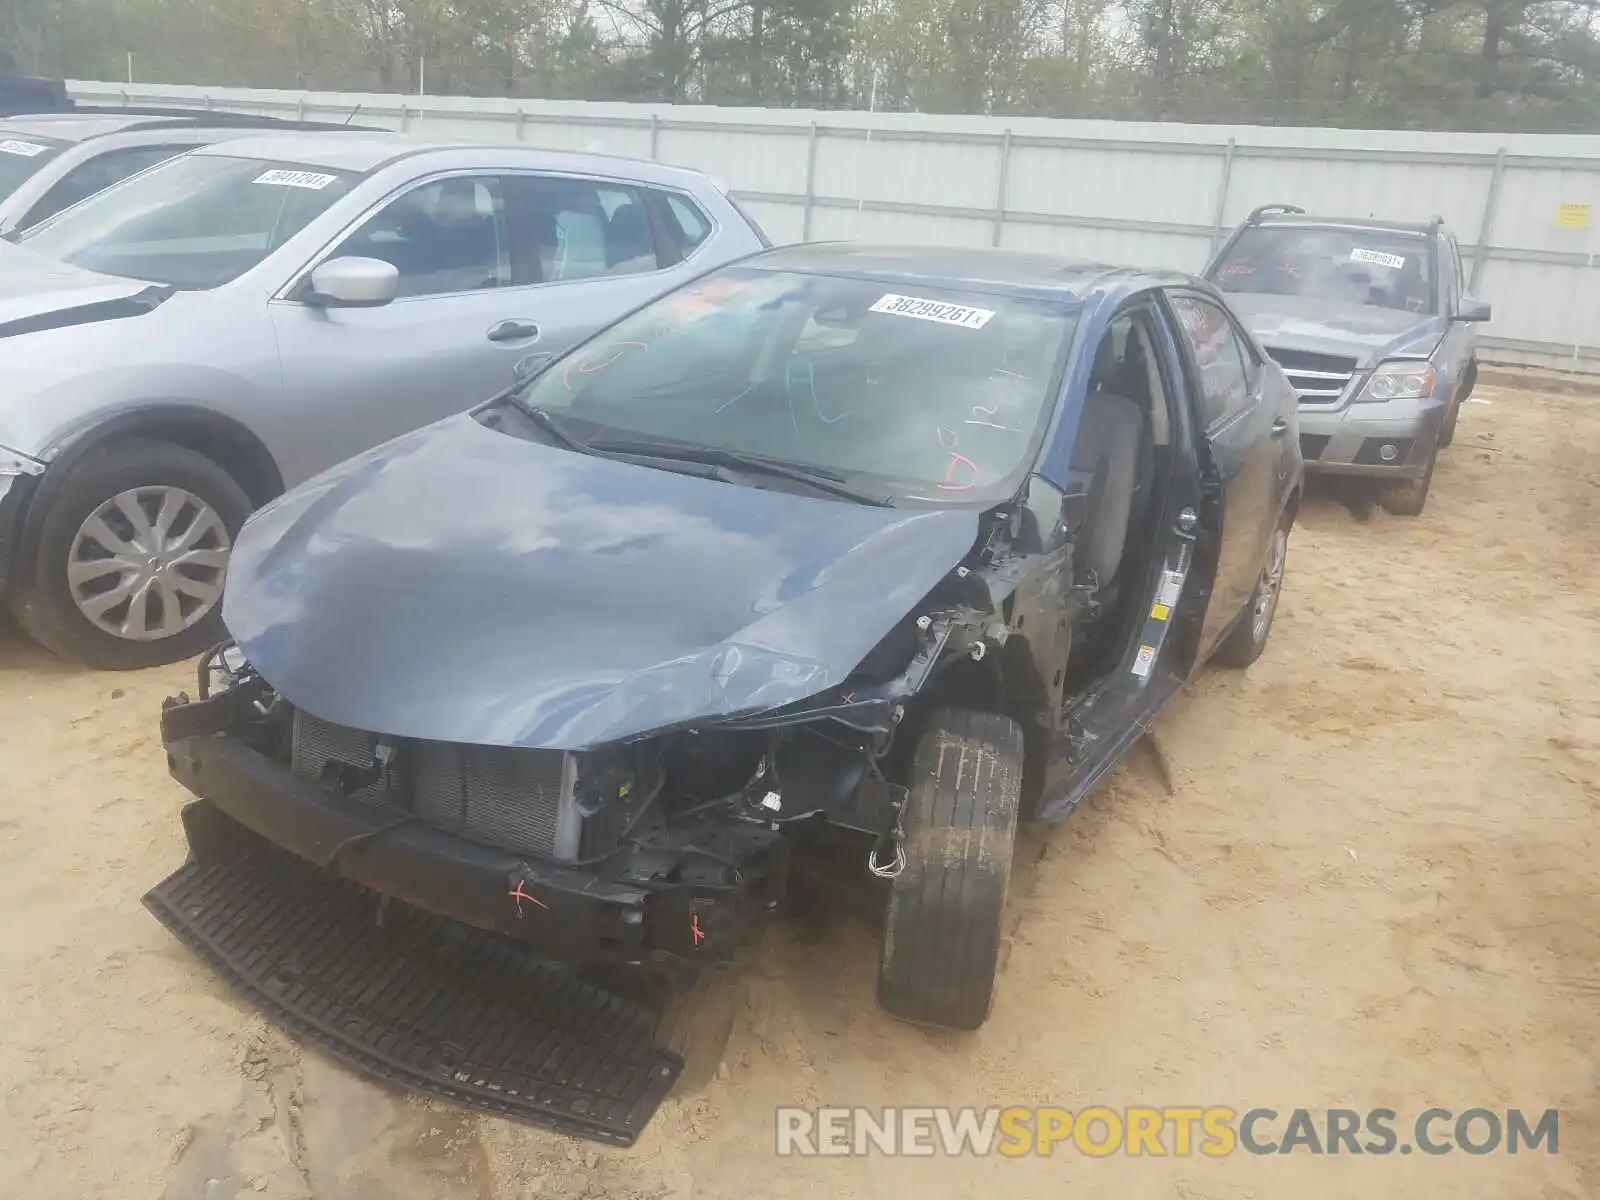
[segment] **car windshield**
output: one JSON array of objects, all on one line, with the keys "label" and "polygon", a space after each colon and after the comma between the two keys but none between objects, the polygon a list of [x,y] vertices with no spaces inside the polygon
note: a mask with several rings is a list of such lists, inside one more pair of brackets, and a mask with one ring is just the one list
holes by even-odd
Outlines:
[{"label": "car windshield", "polygon": [[202,153],[179,156],[96,194],[22,235],[20,241],[36,252],[92,271],[200,290],[221,285],[253,267],[346,192],[359,177],[356,173],[294,163]]},{"label": "car windshield", "polygon": [[1426,239],[1421,235],[1379,230],[1285,226],[1256,226],[1241,233],[1212,272],[1213,281],[1225,292],[1297,296],[1425,313],[1434,309],[1432,272]]},{"label": "car windshield", "polygon": [[0,125],[0,199],[10,196],[19,186],[70,144],[56,139],[10,133]]},{"label": "car windshield", "polygon": [[753,456],[847,482],[854,490],[902,500],[953,503],[995,502],[1013,492],[1029,468],[1037,434],[1050,409],[1076,323],[1076,304],[912,283],[890,285],[857,278],[742,267],[716,272],[637,311],[543,372],[518,395],[521,405],[559,417],[576,436],[599,445],[655,443],[684,458],[700,452]]}]

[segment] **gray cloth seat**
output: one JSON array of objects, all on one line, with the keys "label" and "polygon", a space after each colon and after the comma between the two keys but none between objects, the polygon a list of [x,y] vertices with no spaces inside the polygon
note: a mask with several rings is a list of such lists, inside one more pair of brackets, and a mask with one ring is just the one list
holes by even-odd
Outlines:
[{"label": "gray cloth seat", "polygon": [[1085,514],[1079,530],[1078,575],[1084,579],[1090,571],[1098,588],[1104,589],[1113,582],[1122,559],[1137,493],[1140,489],[1139,465],[1145,413],[1134,400],[1111,392],[1094,390],[1087,393],[1071,457],[1072,470],[1088,481]]}]

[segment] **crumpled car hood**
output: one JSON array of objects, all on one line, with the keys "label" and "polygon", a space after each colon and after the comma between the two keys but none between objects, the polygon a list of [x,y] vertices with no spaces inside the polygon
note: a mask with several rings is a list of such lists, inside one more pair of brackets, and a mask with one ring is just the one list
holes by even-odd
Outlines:
[{"label": "crumpled car hood", "polygon": [[1227,293],[1227,301],[1263,346],[1354,357],[1361,368],[1398,354],[1426,356],[1436,347],[1447,323],[1441,317],[1367,305],[1320,300],[1314,298],[1246,293]]},{"label": "crumpled car hood", "polygon": [[784,706],[834,686],[974,547],[979,515],[969,510],[907,511],[744,487],[566,451],[494,431],[463,415],[426,427],[335,467],[257,512],[236,542],[225,594],[223,619],[250,663],[291,703],[324,720],[399,737],[516,747],[580,749],[687,722]]}]

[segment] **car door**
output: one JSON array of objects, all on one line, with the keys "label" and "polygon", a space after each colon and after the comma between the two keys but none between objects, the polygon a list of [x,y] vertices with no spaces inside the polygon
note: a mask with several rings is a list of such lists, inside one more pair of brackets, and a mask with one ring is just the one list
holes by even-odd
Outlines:
[{"label": "car door", "polygon": [[540,356],[556,356],[633,309],[690,277],[703,268],[685,261],[676,244],[665,237],[668,196],[693,210],[693,202],[662,190],[614,179],[529,171],[505,176],[517,276],[538,280],[534,314],[542,329],[537,349]]},{"label": "car door", "polygon": [[642,188],[614,181],[514,171],[491,174],[455,174],[424,181],[385,203],[320,261],[342,254],[379,258],[396,265],[401,277],[397,300],[377,309],[320,309],[285,298],[272,303],[284,364],[285,403],[305,407],[310,429],[329,404],[360,417],[342,437],[329,430],[312,457],[324,466],[389,438],[486,400],[611,321],[680,281],[696,269],[664,252]]},{"label": "car door", "polygon": [[399,273],[398,294],[389,304],[374,308],[317,307],[295,299],[295,284],[269,304],[282,362],[285,405],[296,424],[317,432],[304,449],[306,466],[315,471],[398,435],[481,402],[515,382],[517,365],[541,342],[542,329],[532,313],[536,286],[514,279],[503,179],[496,174],[451,174],[420,181],[375,208],[317,261],[346,256],[376,258],[393,264]]},{"label": "car door", "polygon": [[1209,651],[1242,612],[1256,584],[1264,560],[1268,538],[1278,519],[1276,503],[1284,438],[1293,424],[1262,396],[1265,372],[1252,344],[1224,307],[1213,298],[1195,291],[1173,290],[1168,295],[1203,431],[1203,449],[1209,456],[1221,515],[1214,586],[1202,629],[1202,653]]}]

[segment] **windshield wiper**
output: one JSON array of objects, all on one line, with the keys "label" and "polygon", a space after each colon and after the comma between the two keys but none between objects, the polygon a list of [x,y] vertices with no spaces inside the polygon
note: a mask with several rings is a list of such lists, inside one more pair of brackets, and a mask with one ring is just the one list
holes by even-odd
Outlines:
[{"label": "windshield wiper", "polygon": [[761,474],[803,484],[813,490],[866,505],[882,507],[890,506],[887,497],[866,492],[847,484],[843,474],[827,468],[789,462],[720,447],[695,446],[641,439],[603,439],[590,444],[590,449],[603,454],[621,454],[704,464],[752,474]]},{"label": "windshield wiper", "polygon": [[603,452],[583,439],[571,432],[564,421],[543,408],[518,406],[523,415],[542,431],[546,433],[562,446],[570,450],[588,454],[602,454]]}]

